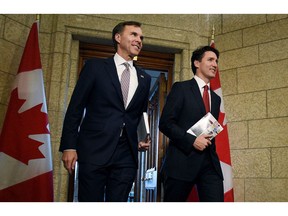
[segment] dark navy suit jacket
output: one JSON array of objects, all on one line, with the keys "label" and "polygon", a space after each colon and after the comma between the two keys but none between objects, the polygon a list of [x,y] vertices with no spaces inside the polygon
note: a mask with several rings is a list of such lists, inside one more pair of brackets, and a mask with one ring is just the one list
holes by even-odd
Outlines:
[{"label": "dark navy suit jacket", "polygon": [[[203,100],[199,88],[195,79],[192,79],[187,81],[179,82],[175,82],[167,98],[166,103],[163,109],[159,125],[160,131],[167,136],[170,140],[165,161],[165,165],[166,174],[171,177],[182,180],[191,181],[195,178],[200,170],[202,162],[205,157],[203,152],[196,150],[193,146],[196,137],[185,132],[206,114]],[[223,177],[220,165],[219,159],[216,152],[215,139],[212,140],[212,145],[208,147],[205,151],[208,151],[211,156],[212,162],[217,172],[223,180]],[[218,118],[220,110],[221,99],[215,92],[211,91],[211,113],[217,120]]]},{"label": "dark navy suit jacket", "polygon": [[[137,127],[143,112],[147,112],[148,99],[151,77],[142,70],[136,67],[138,79],[138,86],[134,95],[126,110],[124,107],[123,97],[121,92],[121,88],[116,68],[113,57],[105,59],[91,59],[86,62],[81,72],[66,113],[63,128],[60,147],[60,151],[67,149],[76,149],[79,162],[96,164],[97,165],[104,165],[111,157],[118,143],[121,131],[124,124],[127,132],[129,143],[133,152],[133,156],[137,164],[138,160],[138,150]],[[85,116],[82,121],[84,111],[85,109]]]}]

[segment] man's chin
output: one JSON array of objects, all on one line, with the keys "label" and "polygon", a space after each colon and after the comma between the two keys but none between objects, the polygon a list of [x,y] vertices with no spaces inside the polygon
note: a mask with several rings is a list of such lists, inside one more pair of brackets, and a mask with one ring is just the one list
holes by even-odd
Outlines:
[{"label": "man's chin", "polygon": [[130,58],[133,59],[136,57],[137,59],[137,55],[138,56],[140,52],[136,53],[134,53],[129,55]]},{"label": "man's chin", "polygon": [[216,78],[215,77],[217,76],[215,75],[211,76],[210,75],[209,80]]}]

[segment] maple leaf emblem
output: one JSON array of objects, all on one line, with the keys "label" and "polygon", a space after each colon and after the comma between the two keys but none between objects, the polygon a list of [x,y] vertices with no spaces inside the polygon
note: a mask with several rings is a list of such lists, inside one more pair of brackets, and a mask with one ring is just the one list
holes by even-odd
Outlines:
[{"label": "maple leaf emblem", "polygon": [[43,145],[44,143],[29,138],[29,135],[42,134],[51,134],[47,128],[48,118],[46,113],[41,112],[42,103],[35,106],[19,114],[18,111],[23,104],[24,104],[26,100],[20,99],[19,100],[17,88],[12,91],[9,105],[7,111],[6,117],[3,126],[2,132],[0,136],[0,151],[28,165],[29,160],[41,158],[45,158],[43,154],[39,151],[39,146]]}]

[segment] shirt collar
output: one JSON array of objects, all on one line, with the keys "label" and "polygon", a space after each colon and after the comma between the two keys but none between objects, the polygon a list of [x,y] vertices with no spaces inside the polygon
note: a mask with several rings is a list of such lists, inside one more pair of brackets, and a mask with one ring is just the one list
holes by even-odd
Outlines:
[{"label": "shirt collar", "polygon": [[194,79],[195,79],[200,89],[201,89],[206,85],[208,85],[208,89],[210,89],[210,82],[206,84],[201,78],[196,75],[194,75]]},{"label": "shirt collar", "polygon": [[127,62],[129,64],[132,69],[133,65],[133,60],[127,61],[123,58],[117,53],[115,53],[114,58],[114,60],[117,66],[124,65],[122,64]]}]

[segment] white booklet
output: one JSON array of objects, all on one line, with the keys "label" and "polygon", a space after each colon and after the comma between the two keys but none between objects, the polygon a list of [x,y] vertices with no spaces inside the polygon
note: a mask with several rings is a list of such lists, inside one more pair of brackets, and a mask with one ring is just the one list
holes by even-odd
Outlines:
[{"label": "white booklet", "polygon": [[143,114],[139,123],[137,130],[138,137],[138,141],[147,141],[150,137],[150,129],[149,125],[148,114],[145,112],[143,112]]},{"label": "white booklet", "polygon": [[187,132],[197,137],[201,135],[202,134],[212,135],[213,136],[209,139],[211,140],[219,134],[223,129],[223,128],[221,125],[214,117],[209,111],[205,116],[204,116],[189,129],[188,128]]}]

